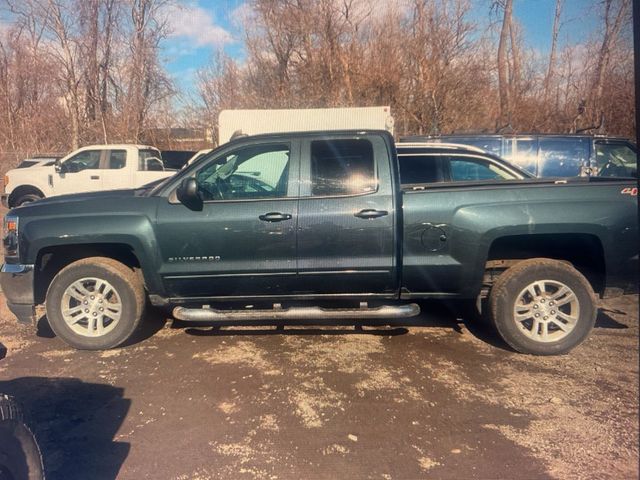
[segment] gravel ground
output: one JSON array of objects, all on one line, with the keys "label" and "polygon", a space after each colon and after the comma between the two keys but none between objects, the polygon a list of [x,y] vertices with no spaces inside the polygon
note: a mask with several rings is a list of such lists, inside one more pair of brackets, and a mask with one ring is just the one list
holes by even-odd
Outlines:
[{"label": "gravel ground", "polygon": [[512,353],[490,330],[459,318],[441,304],[423,304],[424,314],[409,327],[257,327],[193,328],[166,319],[159,311],[150,312],[140,338],[127,347],[105,352],[79,352],[66,347],[41,320],[37,334],[18,327],[0,297],[0,382],[0,391],[15,395],[31,413],[50,479],[297,479],[328,478],[432,479],[500,478],[615,479],[638,478],[638,295],[603,301],[594,333],[584,344],[566,356],[541,358]]}]

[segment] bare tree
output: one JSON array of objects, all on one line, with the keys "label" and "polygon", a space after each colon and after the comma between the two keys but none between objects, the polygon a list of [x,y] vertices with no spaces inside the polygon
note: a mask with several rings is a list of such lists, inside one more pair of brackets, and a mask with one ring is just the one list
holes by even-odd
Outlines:
[{"label": "bare tree", "polygon": [[604,28],[602,40],[599,48],[593,80],[590,93],[592,106],[591,111],[591,120],[595,123],[598,116],[602,114],[603,89],[605,82],[605,76],[609,69],[613,49],[618,41],[622,29],[631,22],[631,4],[630,0],[602,0],[603,10],[601,15]]},{"label": "bare tree", "polygon": [[500,4],[503,8],[504,12],[497,54],[498,78],[498,84],[500,107],[498,125],[501,128],[510,124],[511,120],[511,103],[509,83],[508,54],[508,48],[509,36],[511,31],[512,15],[512,0],[504,0],[504,5]]}]

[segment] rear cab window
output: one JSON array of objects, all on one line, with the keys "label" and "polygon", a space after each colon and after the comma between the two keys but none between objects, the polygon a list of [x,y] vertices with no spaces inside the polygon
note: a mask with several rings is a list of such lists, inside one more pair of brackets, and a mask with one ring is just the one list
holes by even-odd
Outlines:
[{"label": "rear cab window", "polygon": [[155,149],[140,149],[138,152],[138,171],[153,171],[164,170],[158,167],[163,167],[161,155],[160,151]]}]

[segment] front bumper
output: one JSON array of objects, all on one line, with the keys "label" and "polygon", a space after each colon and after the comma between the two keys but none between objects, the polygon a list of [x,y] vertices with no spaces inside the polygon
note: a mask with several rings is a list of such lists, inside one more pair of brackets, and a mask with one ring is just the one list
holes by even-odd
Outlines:
[{"label": "front bumper", "polygon": [[0,285],[7,301],[7,306],[17,318],[20,323],[31,324],[35,321],[34,279],[34,265],[10,264],[4,264],[0,270]]}]

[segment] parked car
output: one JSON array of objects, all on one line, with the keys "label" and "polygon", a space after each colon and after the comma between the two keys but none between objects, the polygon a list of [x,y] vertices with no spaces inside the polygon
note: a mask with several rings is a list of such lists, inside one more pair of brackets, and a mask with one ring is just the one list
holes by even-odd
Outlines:
[{"label": "parked car", "polygon": [[[333,131],[261,135],[237,138],[152,188],[90,193],[47,199],[9,211],[4,220],[4,259],[0,281],[9,309],[23,322],[34,322],[36,305],[44,305],[51,329],[67,343],[79,349],[105,349],[126,343],[141,323],[146,302],[171,308],[175,319],[210,324],[232,321],[280,321],[301,320],[332,323],[336,319],[388,319],[396,322],[419,313],[418,299],[474,299],[487,291],[491,318],[503,339],[517,351],[544,355],[564,353],[585,340],[594,325],[597,311],[596,294],[613,295],[635,278],[638,256],[637,191],[631,180],[608,178],[545,179],[463,176],[462,181],[434,182],[407,174],[408,157],[399,161],[391,134],[384,131]],[[448,172],[502,172],[489,159],[481,166],[452,165],[452,149],[443,148],[443,156],[449,156]],[[400,155],[420,155],[420,148],[400,147]]]},{"label": "parked car", "polygon": [[418,188],[424,189],[425,184],[437,183],[509,180],[521,180],[536,177],[530,173],[480,148],[466,145],[439,143],[405,143],[396,144],[401,181],[403,185],[414,185]]},{"label": "parked car", "polygon": [[166,168],[178,170],[183,167],[196,152],[188,150],[162,150],[161,153],[163,162]]},{"label": "parked car", "polygon": [[637,170],[637,150],[635,145],[627,139],[615,137],[583,135],[556,135],[540,134],[512,135],[454,134],[435,137],[425,136],[413,136],[401,138],[400,142],[430,141],[435,142],[451,142],[476,146],[503,158],[539,177],[603,176],[608,177],[635,177]]},{"label": "parked car", "polygon": [[84,192],[139,187],[155,180],[173,175],[176,171],[165,169],[158,150],[149,146],[124,144],[126,145],[98,145],[83,147],[56,161],[54,165],[34,166],[27,169],[18,168],[8,171],[4,178],[4,193],[1,198],[4,206],[15,207],[47,197]]},{"label": "parked car", "polygon": [[18,169],[22,168],[26,168],[36,166],[47,166],[54,165],[56,161],[59,157],[38,157],[36,158],[31,158],[25,159],[20,162],[16,168]]}]

